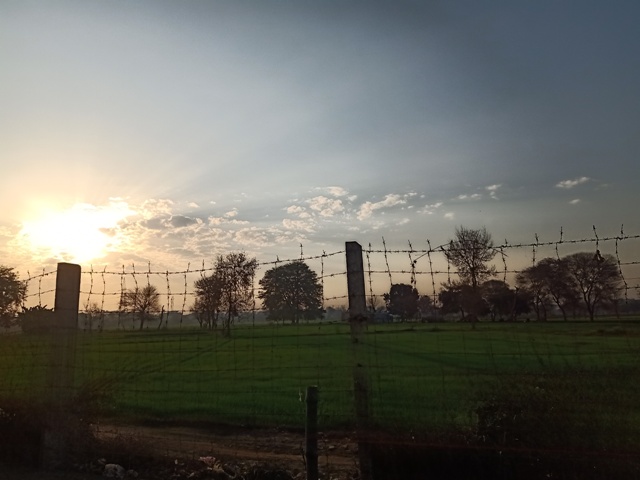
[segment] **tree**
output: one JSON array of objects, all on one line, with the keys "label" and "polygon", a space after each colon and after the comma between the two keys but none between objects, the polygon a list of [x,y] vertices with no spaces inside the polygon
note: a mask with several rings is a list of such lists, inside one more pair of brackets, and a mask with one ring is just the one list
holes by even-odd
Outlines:
[{"label": "tree", "polygon": [[598,307],[615,304],[619,296],[621,278],[615,258],[611,255],[602,255],[597,250],[595,255],[588,252],[580,252],[564,257],[569,274],[575,283],[577,291],[584,302],[590,320],[593,321]]},{"label": "tree", "polygon": [[497,317],[511,316],[514,312],[515,292],[503,281],[493,279],[483,282],[480,287],[481,294],[483,299],[486,304],[491,320],[495,321]]},{"label": "tree", "polygon": [[481,282],[496,274],[494,266],[488,267],[487,263],[492,260],[495,255],[494,245],[491,236],[484,227],[481,229],[468,229],[462,226],[455,229],[455,239],[450,240],[448,248],[445,252],[447,259],[457,268],[458,274],[462,283],[470,285],[475,291]]},{"label": "tree", "polygon": [[100,306],[95,302],[89,303],[88,299],[84,306],[84,324],[85,330],[92,331],[95,322],[98,321],[98,330],[102,331],[104,324],[104,312]]},{"label": "tree", "polygon": [[488,312],[487,306],[478,288],[474,289],[471,285],[459,282],[451,282],[448,284],[444,284],[438,296],[438,298],[442,306],[442,312],[446,314],[449,313],[460,313],[461,320],[475,323],[478,316]]},{"label": "tree", "polygon": [[120,309],[125,312],[132,312],[134,319],[139,319],[139,329],[142,330],[146,322],[150,320],[161,311],[160,300],[160,296],[155,286],[148,285],[142,288],[137,287],[133,289],[126,290],[122,293],[120,301]]},{"label": "tree", "polygon": [[213,275],[219,283],[220,293],[220,310],[226,312],[226,316],[223,319],[223,330],[226,335],[230,335],[230,330],[233,319],[237,317],[239,313],[246,309],[251,305],[253,298],[253,281],[257,266],[257,262],[255,258],[248,258],[244,252],[238,253],[231,253],[224,255],[218,255],[214,269]]},{"label": "tree", "polygon": [[215,274],[208,276],[203,276],[195,282],[195,301],[193,309],[197,319],[201,328],[212,330],[217,328],[218,319],[221,311],[222,299],[222,281]]},{"label": "tree", "polygon": [[16,324],[16,315],[26,296],[27,287],[26,282],[19,280],[17,274],[12,268],[0,265],[0,327],[9,328]]},{"label": "tree", "polygon": [[384,294],[385,303],[388,312],[394,315],[400,315],[402,321],[415,316],[418,311],[418,303],[419,295],[417,290],[410,285],[404,284],[392,284],[389,294]]},{"label": "tree", "polygon": [[528,297],[536,315],[538,321],[547,321],[547,306],[551,303],[544,274],[537,264],[529,267],[517,274],[516,279],[517,288]]},{"label": "tree", "polygon": [[258,297],[263,301],[263,305],[268,311],[267,320],[287,320],[297,324],[301,318],[308,320],[322,318],[323,311],[322,307],[323,295],[323,290],[316,273],[309,268],[301,259],[287,264],[271,268],[259,282],[261,289]]}]

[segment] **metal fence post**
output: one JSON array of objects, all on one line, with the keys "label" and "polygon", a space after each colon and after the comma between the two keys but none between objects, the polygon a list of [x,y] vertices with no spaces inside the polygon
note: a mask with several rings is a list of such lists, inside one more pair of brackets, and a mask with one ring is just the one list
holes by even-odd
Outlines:
[{"label": "metal fence post", "polygon": [[369,437],[370,414],[368,376],[364,358],[364,331],[367,321],[367,313],[363,262],[361,245],[356,242],[346,242],[346,255],[350,327],[353,358],[353,375],[355,408],[358,443],[358,451],[360,467],[360,479],[365,480],[371,480],[372,476]]},{"label": "metal fence post", "polygon": [[317,423],[318,397],[318,386],[308,386],[306,392],[306,415],[305,432],[306,448],[305,453],[307,476],[307,480],[318,480],[319,475],[318,464],[318,427]]},{"label": "metal fence post", "polygon": [[59,263],[57,268],[55,302],[54,309],[54,324],[50,327],[51,357],[49,370],[47,403],[48,412],[47,424],[43,433],[42,456],[42,465],[46,468],[55,468],[61,464],[68,453],[67,436],[69,432],[69,426],[65,419],[69,415],[67,411],[73,396],[74,373],[80,289],[81,266],[75,264]]}]

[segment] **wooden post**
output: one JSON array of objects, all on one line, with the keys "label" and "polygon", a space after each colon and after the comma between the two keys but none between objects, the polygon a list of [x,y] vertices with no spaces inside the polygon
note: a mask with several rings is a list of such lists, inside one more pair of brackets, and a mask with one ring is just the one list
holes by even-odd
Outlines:
[{"label": "wooden post", "polygon": [[307,480],[318,480],[319,475],[318,464],[318,430],[317,419],[318,397],[318,386],[308,386],[306,392],[306,420],[305,429],[306,449],[305,453],[307,476]]},{"label": "wooden post", "polygon": [[371,458],[369,444],[369,431],[370,415],[368,377],[364,359],[364,332],[367,321],[366,296],[365,291],[364,271],[361,245],[356,242],[346,242],[346,255],[350,327],[353,358],[353,374],[356,421],[358,440],[358,451],[360,467],[360,479],[365,480],[371,480],[372,476],[371,465]]},{"label": "wooden post", "polygon": [[57,270],[54,312],[54,323],[50,328],[51,348],[51,356],[49,372],[48,399],[48,421],[43,433],[42,466],[49,469],[58,467],[63,461],[68,452],[67,438],[69,426],[65,419],[68,415],[67,411],[73,396],[73,387],[80,288],[81,269],[79,265],[59,262]]}]

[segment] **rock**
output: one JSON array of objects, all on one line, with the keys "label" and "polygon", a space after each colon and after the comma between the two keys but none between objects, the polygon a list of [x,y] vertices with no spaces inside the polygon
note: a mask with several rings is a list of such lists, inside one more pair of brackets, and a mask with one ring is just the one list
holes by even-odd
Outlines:
[{"label": "rock", "polygon": [[125,477],[126,471],[123,467],[117,464],[106,464],[102,475],[105,477],[122,479]]}]

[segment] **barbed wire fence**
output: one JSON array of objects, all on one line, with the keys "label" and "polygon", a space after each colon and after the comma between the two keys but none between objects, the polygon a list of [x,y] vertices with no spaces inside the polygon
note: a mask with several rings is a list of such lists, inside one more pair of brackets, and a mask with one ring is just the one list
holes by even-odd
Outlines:
[{"label": "barbed wire fence", "polygon": [[[157,270],[150,264],[85,269],[81,274],[78,330],[74,358],[75,389],[92,392],[107,402],[106,418],[271,427],[300,427],[304,422],[303,392],[310,384],[319,386],[319,421],[321,429],[354,429],[360,408],[354,398],[354,358],[366,370],[367,428],[411,434],[472,425],[478,417],[470,407],[483,383],[529,382],[536,372],[556,368],[598,369],[599,376],[587,379],[591,388],[606,375],[610,396],[599,389],[596,398],[564,399],[576,413],[618,406],[622,414],[637,414],[628,403],[634,392],[620,396],[620,388],[610,382],[626,383],[621,376],[639,359],[638,328],[631,326],[594,327],[587,323],[566,331],[532,330],[505,324],[484,337],[460,324],[417,324],[405,327],[377,324],[374,317],[353,346],[353,332],[349,332],[346,250],[306,255],[303,246],[290,258],[258,261],[253,283],[251,307],[238,317],[231,338],[202,330],[194,315],[195,281],[213,274],[215,267],[203,261],[179,271]],[[427,239],[421,248],[409,240],[404,247],[391,246],[382,237],[379,246],[369,243],[362,251],[366,304],[369,311],[384,309],[384,296],[394,284],[408,284],[437,304],[441,290],[458,276],[447,254],[450,244],[434,246]],[[600,236],[594,226],[591,238],[566,239],[561,229],[558,239],[514,244],[505,241],[494,247],[496,278],[513,286],[517,274],[544,258],[558,258],[580,251],[613,255],[621,278],[620,297],[625,303],[637,300],[640,293],[640,235],[628,235],[621,229],[618,235]],[[303,261],[317,274],[323,290],[324,319],[290,326],[267,321],[259,299],[259,279],[270,269],[295,261]],[[40,335],[2,335],[0,357],[2,382],[0,393],[35,399],[51,386],[46,368],[55,368]],[[162,300],[162,311],[144,328],[120,307],[124,291],[154,286]],[[25,308],[54,306],[56,290],[56,271],[28,272]],[[611,447],[616,454],[623,455],[620,445]],[[620,422],[613,422],[611,428],[623,429]],[[577,335],[586,346],[573,341]],[[150,435],[140,427],[138,435]],[[624,433],[633,436],[630,425]]]}]

